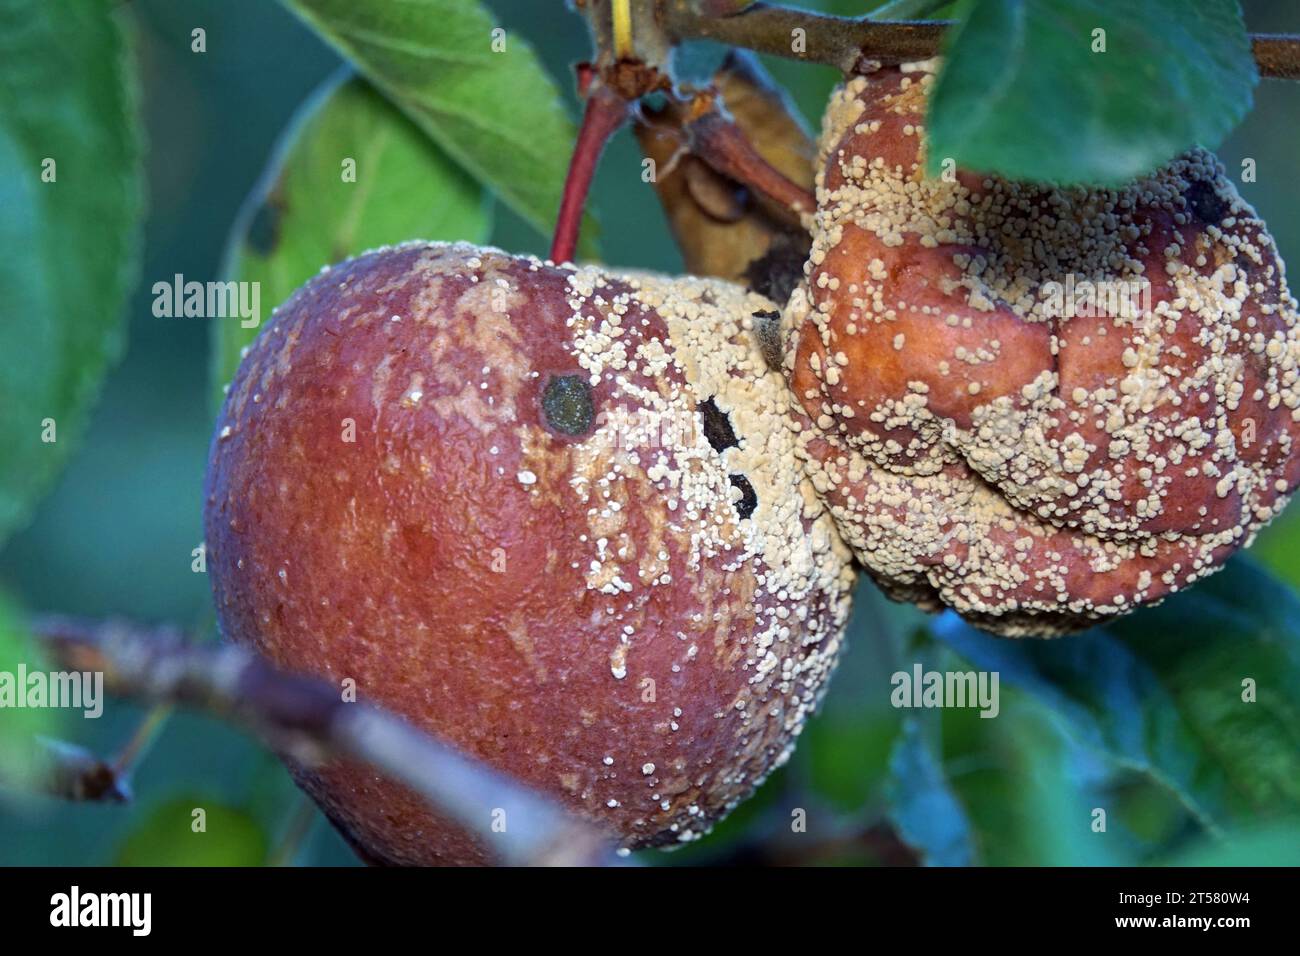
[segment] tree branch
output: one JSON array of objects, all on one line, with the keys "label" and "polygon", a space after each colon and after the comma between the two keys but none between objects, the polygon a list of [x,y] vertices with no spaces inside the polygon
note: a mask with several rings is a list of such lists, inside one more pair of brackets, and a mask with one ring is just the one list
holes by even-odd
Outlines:
[{"label": "tree branch", "polygon": [[49,738],[38,738],[38,744],[41,749],[41,779],[34,785],[42,794],[77,802],[126,803],[132,798],[127,774],[120,771],[115,762],[107,762],[79,745]]},{"label": "tree branch", "polygon": [[[854,73],[860,61],[875,60],[888,64],[931,58],[939,53],[943,34],[953,21],[908,21],[837,17],[778,5],[755,3],[738,12],[725,16],[709,16],[698,12],[688,0],[667,0],[660,6],[660,25],[673,40],[707,39],[768,54],[834,66],[846,73]],[[1252,35],[1252,46],[1262,77],[1300,79],[1300,35]],[[792,40],[796,28],[803,31],[802,51],[797,50]]]},{"label": "tree branch", "polygon": [[1300,78],[1300,37],[1292,35],[1256,34],[1251,37],[1254,56],[1262,77],[1295,80]]},{"label": "tree branch", "polygon": [[[55,665],[67,670],[103,672],[106,689],[114,695],[149,701],[173,703],[203,710],[252,730],[271,745],[307,763],[341,757],[364,762],[422,795],[430,805],[477,836],[506,863],[520,865],[588,865],[616,863],[612,842],[604,834],[535,791],[425,735],[400,718],[371,705],[344,702],[337,688],[321,681],[280,672],[251,653],[232,645],[196,645],[167,628],[147,633],[123,622],[91,623],[61,618],[43,618],[33,622],[33,632],[41,639]],[[510,812],[509,832],[492,832],[486,807],[506,807]]]},{"label": "tree branch", "polygon": [[[772,55],[835,66],[847,73],[853,72],[865,51],[869,58],[891,63],[934,57],[948,23],[944,21],[878,21],[821,14],[785,6],[756,3],[735,14],[718,18],[702,15],[682,0],[667,0],[660,9],[662,29],[675,40],[707,39]],[[802,52],[798,52],[794,42],[795,30],[803,30]]]}]

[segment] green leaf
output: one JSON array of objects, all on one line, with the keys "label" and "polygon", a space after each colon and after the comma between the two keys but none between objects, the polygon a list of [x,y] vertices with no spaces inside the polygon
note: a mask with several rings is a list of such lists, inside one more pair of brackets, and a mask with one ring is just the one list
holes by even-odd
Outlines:
[{"label": "green leaf", "polygon": [[[418,128],[362,78],[330,82],[306,103],[287,133],[261,183],[249,199],[232,232],[225,273],[232,279],[258,283],[263,311],[277,305],[324,266],[372,248],[415,238],[484,242],[490,230],[491,212],[484,190],[422,134]],[[213,377],[218,401],[238,366],[241,350],[253,340],[258,329],[236,317],[214,322]],[[355,177],[345,177],[345,163],[355,162]]]},{"label": "green leaf", "polygon": [[1209,867],[1221,867],[1300,866],[1300,822],[1258,828],[1232,834],[1223,840],[1208,841],[1163,861],[1164,865],[1202,868]]},{"label": "green leaf", "polygon": [[1251,557],[1262,564],[1293,588],[1300,588],[1300,509],[1287,509],[1261,530],[1258,538],[1251,548]]},{"label": "green leaf", "polygon": [[[557,88],[526,41],[517,35],[501,33],[495,38],[506,45],[500,53],[493,50],[495,22],[479,0],[407,0],[385,3],[358,3],[353,0],[283,0],[287,5],[328,41],[415,120],[438,145],[540,232],[547,235],[553,229],[576,133]],[[584,228],[583,235],[591,239],[591,228]]]},{"label": "green leaf", "polygon": [[123,305],[136,273],[141,194],[136,103],[129,77],[127,45],[110,3],[79,0],[0,0],[0,269],[0,483],[0,545],[25,519],[69,455],[110,363],[119,356],[123,342]]},{"label": "green leaf", "polygon": [[890,706],[890,675],[900,667],[899,655],[911,635],[927,627],[928,617],[913,606],[890,601],[864,576],[860,578],[853,600],[853,612],[846,630],[846,650],[837,666],[830,692],[803,733],[790,765],[800,772],[819,801],[824,801],[842,812],[879,812],[884,796],[884,786],[902,729],[904,713]]},{"label": "green leaf", "polygon": [[[990,681],[984,690],[991,692],[991,706],[949,706],[940,710],[905,710],[904,732],[896,744],[885,789],[889,818],[902,838],[929,865],[1080,865],[1114,861],[1132,841],[1104,839],[1092,831],[1092,809],[1103,804],[1098,793],[1109,772],[1100,759],[1073,742],[1058,726],[1049,710],[1027,695]],[[921,631],[898,659],[899,674],[911,676],[918,665],[923,674],[969,672],[973,664]],[[892,680],[891,701],[901,687]]]},{"label": "green leaf", "polygon": [[890,818],[902,840],[920,853],[927,865],[946,866],[967,866],[974,862],[975,850],[970,822],[965,811],[953,793],[938,754],[923,732],[919,718],[909,717],[903,721],[901,735],[895,744],[890,761],[890,775],[886,790]]},{"label": "green leaf", "polygon": [[[0,697],[0,752],[0,781],[19,790],[29,789],[41,773],[43,748],[37,746],[37,735],[51,735],[55,729],[58,711],[47,708],[13,707],[17,702]],[[20,692],[16,684],[23,669],[28,673],[45,670],[45,664],[37,648],[21,622],[20,613],[0,594],[0,680],[8,684],[15,694]]]},{"label": "green leaf", "polygon": [[[981,865],[1049,866],[1115,864],[1131,856],[1133,840],[1110,820],[1104,832],[1094,831],[1095,809],[1109,807],[1104,791],[1109,772],[1098,758],[1076,744],[1062,729],[1056,716],[1031,698],[1003,686],[998,716],[987,719],[975,708],[954,708],[942,710],[943,764],[946,779],[972,833]],[[952,655],[942,670],[969,670],[969,664]]]},{"label": "green leaf", "polygon": [[[1169,690],[1202,752],[1202,761],[1221,772],[1202,774],[1223,786],[1224,809],[1232,820],[1255,822],[1285,814],[1300,815],[1300,637],[1300,598],[1248,558],[1241,556],[1180,599],[1175,598],[1143,615],[1123,619],[1112,628]],[[1249,680],[1255,702],[1245,700]]]},{"label": "green leaf", "polygon": [[126,835],[116,854],[115,865],[126,866],[259,866],[265,864],[269,842],[261,826],[246,812],[208,796],[195,794],[178,796],[156,806]]},{"label": "green leaf", "polygon": [[[977,667],[999,672],[1002,685],[1020,688],[1046,707],[1074,739],[1111,759],[1115,765],[1142,773],[1166,787],[1212,832],[1250,822],[1300,815],[1300,618],[1300,600],[1249,561],[1238,557],[1219,573],[1157,607],[1135,613],[1105,628],[1053,641],[1000,639],[978,632],[947,615],[936,628],[937,635]],[[1252,685],[1256,700],[1245,700]]]},{"label": "green leaf", "polygon": [[845,719],[835,714],[821,714],[811,722],[803,734],[796,755],[799,766],[806,767],[810,786],[819,797],[841,811],[856,810],[870,805],[878,796],[896,750],[901,728],[896,712],[870,713],[864,708]]},{"label": "green leaf", "polygon": [[[1017,179],[1068,184],[1115,184],[1147,174],[1194,144],[1214,148],[1249,110],[1258,77],[1237,0],[1152,0],[1139,4],[1118,0],[969,0],[961,9],[961,22],[946,39],[945,64],[932,97],[928,121],[929,171],[935,176],[948,156],[962,167]],[[1104,30],[1105,52],[1093,52],[1102,35]]]}]

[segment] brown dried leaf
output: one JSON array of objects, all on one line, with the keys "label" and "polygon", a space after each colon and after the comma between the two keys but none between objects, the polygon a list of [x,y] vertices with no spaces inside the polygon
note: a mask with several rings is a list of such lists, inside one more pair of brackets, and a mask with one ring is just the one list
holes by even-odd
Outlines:
[{"label": "brown dried leaf", "polygon": [[[656,112],[644,111],[634,127],[644,155],[653,160],[657,172],[655,186],[689,273],[755,285],[751,264],[767,255],[777,237],[782,237],[781,248],[806,252],[808,240],[796,217],[788,210],[720,174],[686,151],[685,109],[672,101]],[[815,145],[804,131],[783,94],[751,54],[733,51],[712,79],[727,110],[763,158],[795,182],[810,189],[814,178]]]}]

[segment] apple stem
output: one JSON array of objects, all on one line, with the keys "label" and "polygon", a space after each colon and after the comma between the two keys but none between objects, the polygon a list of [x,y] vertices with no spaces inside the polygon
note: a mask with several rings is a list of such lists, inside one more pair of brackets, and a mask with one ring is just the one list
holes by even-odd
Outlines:
[{"label": "apple stem", "polygon": [[571,262],[575,256],[586,201],[599,159],[608,141],[628,118],[630,103],[600,82],[592,84],[565,183],[549,258],[556,263]]}]

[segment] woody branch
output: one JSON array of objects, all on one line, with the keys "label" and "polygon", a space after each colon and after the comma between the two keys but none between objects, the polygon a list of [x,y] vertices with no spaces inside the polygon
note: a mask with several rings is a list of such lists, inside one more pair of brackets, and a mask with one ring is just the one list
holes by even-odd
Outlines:
[{"label": "woody branch", "polygon": [[[816,13],[775,4],[753,3],[731,14],[709,15],[687,0],[668,0],[659,7],[659,25],[666,35],[674,40],[707,39],[772,55],[835,66],[847,74],[853,72],[861,60],[873,60],[888,64],[928,58],[939,54],[944,33],[953,21],[908,21],[842,17]],[[1300,35],[1258,34],[1251,37],[1254,56],[1262,77],[1300,79]],[[803,44],[791,43],[796,30],[802,31]]]},{"label": "woody branch", "polygon": [[[616,862],[613,847],[607,836],[531,789],[429,737],[400,718],[372,705],[345,702],[339,689],[325,682],[280,672],[256,656],[233,645],[195,645],[168,628],[148,631],[120,621],[94,622],[54,617],[35,620],[33,629],[54,664],[67,670],[101,672],[109,694],[154,703],[172,703],[208,712],[254,732],[273,747],[307,763],[338,757],[364,762],[420,794],[434,809],[476,834],[504,863],[522,865],[596,865]],[[492,810],[506,810],[506,831],[492,831]]]}]

